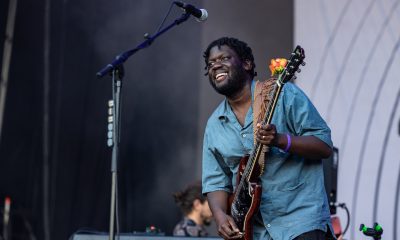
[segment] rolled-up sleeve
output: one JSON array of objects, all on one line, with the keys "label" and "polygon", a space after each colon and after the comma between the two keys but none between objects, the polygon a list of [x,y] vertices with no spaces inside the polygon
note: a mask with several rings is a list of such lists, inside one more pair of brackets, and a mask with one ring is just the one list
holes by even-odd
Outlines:
[{"label": "rolled-up sleeve", "polygon": [[325,142],[328,146],[332,147],[333,145],[331,138],[331,131],[324,120],[320,115],[315,107],[302,90],[293,84],[289,83],[285,85],[284,91],[286,91],[284,95],[285,107],[286,115],[291,119],[287,123],[289,124],[289,128],[298,136],[314,136]]}]

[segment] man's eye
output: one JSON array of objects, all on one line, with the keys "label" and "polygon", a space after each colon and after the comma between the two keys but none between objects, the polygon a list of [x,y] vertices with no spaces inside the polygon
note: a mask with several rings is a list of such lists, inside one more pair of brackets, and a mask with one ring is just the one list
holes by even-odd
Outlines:
[{"label": "man's eye", "polygon": [[207,66],[210,68],[211,67],[216,63],[214,62],[208,62]]},{"label": "man's eye", "polygon": [[224,57],[223,56],[222,61],[227,61],[231,58],[228,56]]}]

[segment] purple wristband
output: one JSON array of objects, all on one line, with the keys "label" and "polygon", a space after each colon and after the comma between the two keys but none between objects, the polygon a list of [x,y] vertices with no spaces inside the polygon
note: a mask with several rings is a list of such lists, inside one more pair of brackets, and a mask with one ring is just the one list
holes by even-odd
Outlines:
[{"label": "purple wristband", "polygon": [[291,145],[291,136],[288,134],[286,134],[287,140],[287,144],[285,149],[284,150],[285,152],[289,152],[288,151]]}]

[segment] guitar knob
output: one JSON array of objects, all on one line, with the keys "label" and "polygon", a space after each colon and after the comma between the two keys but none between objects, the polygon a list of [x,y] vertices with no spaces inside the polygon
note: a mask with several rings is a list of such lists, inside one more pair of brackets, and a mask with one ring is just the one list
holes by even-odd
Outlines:
[{"label": "guitar knob", "polygon": [[301,71],[301,69],[299,69],[298,68],[297,73],[300,73]]},{"label": "guitar knob", "polygon": [[301,64],[303,66],[307,65],[305,64],[307,63],[303,61]]}]

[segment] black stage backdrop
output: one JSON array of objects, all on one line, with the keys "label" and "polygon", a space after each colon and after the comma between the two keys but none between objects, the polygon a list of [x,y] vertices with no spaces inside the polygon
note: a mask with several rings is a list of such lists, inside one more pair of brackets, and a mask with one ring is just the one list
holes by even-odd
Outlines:
[{"label": "black stage backdrop", "polygon": [[[209,88],[201,94],[204,85],[209,81],[204,77],[202,53],[207,43],[218,36],[240,32],[238,37],[265,47],[256,58],[266,60],[268,55],[265,51],[276,53],[289,53],[292,47],[293,3],[289,1],[282,3],[265,2],[235,3],[224,1],[206,3],[211,17],[206,23],[197,23],[193,18],[162,36],[149,48],[135,55],[125,64],[126,74],[123,84],[121,153],[119,163],[119,209],[121,232],[144,231],[146,226],[154,225],[169,234],[181,216],[171,197],[171,193],[200,178],[200,149],[205,118],[221,99]],[[50,27],[50,61],[49,132],[50,142],[48,200],[50,239],[65,239],[78,229],[87,228],[103,231],[108,231],[111,182],[111,149],[106,147],[107,131],[107,102],[111,97],[111,78],[96,79],[95,73],[122,51],[132,48],[142,41],[144,33],[154,33],[169,8],[171,1],[125,0],[112,1],[100,0],[54,0],[49,2],[51,8]],[[39,239],[45,239],[43,185],[43,85],[44,18],[45,0],[25,0],[18,3],[13,49],[0,147],[0,189],[1,205],[5,196],[12,197],[12,229],[13,239],[29,239],[29,233]],[[0,34],[4,36],[8,5],[8,1],[0,1]],[[274,45],[257,41],[276,34],[282,41]],[[251,20],[256,16],[265,17],[265,22],[245,22],[247,14]],[[171,21],[182,13],[175,7],[166,23]],[[229,26],[232,31],[220,27],[217,21],[211,19],[218,14],[222,26]],[[258,71],[266,71],[266,62],[258,63]],[[205,3],[201,1],[189,1],[193,4],[204,7]],[[252,12],[240,12],[245,4]],[[0,54],[3,52],[4,37],[2,36]]]}]

